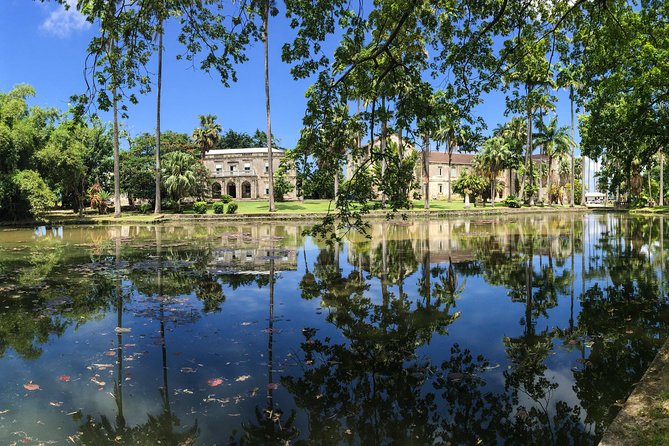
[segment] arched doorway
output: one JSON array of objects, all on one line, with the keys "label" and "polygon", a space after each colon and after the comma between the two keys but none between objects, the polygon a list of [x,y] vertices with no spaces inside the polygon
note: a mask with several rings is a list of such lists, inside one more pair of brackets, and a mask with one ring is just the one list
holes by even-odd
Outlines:
[{"label": "arched doorway", "polygon": [[235,183],[231,182],[229,182],[227,186],[227,195],[228,195],[233,198],[237,198],[236,190],[236,186]]},{"label": "arched doorway", "polygon": [[250,182],[246,181],[245,180],[242,184],[242,194],[241,198],[251,198],[251,186]]},{"label": "arched doorway", "polygon": [[213,183],[212,186],[212,197],[215,198],[220,198],[221,196],[222,189],[220,183]]}]

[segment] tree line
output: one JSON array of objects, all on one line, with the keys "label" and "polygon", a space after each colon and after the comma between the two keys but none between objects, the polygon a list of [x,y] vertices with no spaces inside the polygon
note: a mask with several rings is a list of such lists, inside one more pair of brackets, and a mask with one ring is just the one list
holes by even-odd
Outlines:
[{"label": "tree line", "polygon": [[[307,174],[307,164],[315,164],[323,175],[332,179],[342,224],[368,211],[374,205],[371,190],[379,191],[383,204],[394,210],[412,206],[410,190],[417,181],[421,186],[425,207],[429,207],[429,174],[415,179],[407,145],[421,148],[424,167],[435,144],[447,152],[480,150],[479,174],[492,179],[500,167],[514,170],[512,191],[531,206],[537,197],[537,169],[532,157],[537,151],[547,156],[547,201],[554,201],[555,171],[559,171],[563,152],[574,153],[575,126],[579,127],[582,154],[600,161],[603,167],[597,187],[638,203],[651,200],[663,204],[663,151],[669,138],[667,106],[669,87],[667,4],[661,1],[609,0],[536,2],[529,0],[496,0],[491,2],[391,0],[372,5],[354,5],[338,0],[325,0],[317,4],[304,0],[269,1],[117,0],[106,2],[80,0],[75,7],[101,30],[90,42],[86,67],[91,88],[78,98],[76,109],[84,115],[94,107],[111,111],[115,214],[120,215],[120,183],[119,120],[128,119],[126,106],[156,88],[155,212],[160,212],[161,166],[160,104],[164,23],[176,21],[182,50],[179,56],[206,71],[216,73],[225,87],[237,80],[236,66],[247,61],[249,44],[263,42],[264,54],[268,158],[272,144],[268,51],[270,22],[280,13],[286,15],[293,30],[291,39],[282,43],[282,57],[295,79],[314,79],[306,93],[307,103],[295,157],[299,184]],[[487,124],[477,111],[486,93],[503,91],[510,121],[490,138],[483,138]],[[571,106],[571,128],[559,127],[554,115],[557,89],[568,89]],[[353,180],[340,184],[341,171],[348,157],[356,161]],[[576,165],[570,163],[569,202],[574,203]],[[390,142],[390,134],[397,134],[399,143]],[[272,190],[268,210],[274,210]]]}]

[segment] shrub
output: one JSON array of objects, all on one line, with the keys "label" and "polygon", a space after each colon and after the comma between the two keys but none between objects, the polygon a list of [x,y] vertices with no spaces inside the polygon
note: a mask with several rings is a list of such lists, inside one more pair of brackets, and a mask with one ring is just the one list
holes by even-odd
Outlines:
[{"label": "shrub", "polygon": [[220,199],[221,201],[226,204],[231,202],[232,201],[232,197],[229,195],[225,194],[220,197]]},{"label": "shrub", "polygon": [[500,202],[504,205],[511,208],[519,208],[521,207],[521,203],[518,197],[517,197],[513,195],[510,195]]},{"label": "shrub", "polygon": [[229,214],[235,214],[237,210],[238,206],[236,203],[232,202],[231,201],[228,205],[226,213]]},{"label": "shrub", "polygon": [[213,205],[213,209],[215,214],[222,214],[224,213],[225,203],[223,202],[215,202]]},{"label": "shrub", "polygon": [[141,203],[138,207],[138,211],[142,214],[147,214],[149,213],[151,209],[151,205],[148,203]]},{"label": "shrub", "polygon": [[198,214],[205,214],[207,211],[207,203],[205,202],[199,201],[201,202],[195,202],[192,207],[194,212]]}]

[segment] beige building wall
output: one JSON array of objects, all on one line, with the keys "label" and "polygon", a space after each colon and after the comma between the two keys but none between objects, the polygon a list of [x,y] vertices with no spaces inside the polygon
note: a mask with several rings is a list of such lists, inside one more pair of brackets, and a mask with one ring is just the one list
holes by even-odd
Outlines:
[{"label": "beige building wall", "polygon": [[[211,150],[205,156],[204,163],[211,176],[210,194],[214,199],[225,193],[237,200],[248,199],[269,199],[269,167],[266,148],[243,148],[239,149]],[[273,149],[273,169],[276,173],[285,154],[282,150]],[[289,169],[287,175],[290,182],[294,185],[296,177],[294,169]],[[286,200],[296,199],[296,189],[284,196]]]}]

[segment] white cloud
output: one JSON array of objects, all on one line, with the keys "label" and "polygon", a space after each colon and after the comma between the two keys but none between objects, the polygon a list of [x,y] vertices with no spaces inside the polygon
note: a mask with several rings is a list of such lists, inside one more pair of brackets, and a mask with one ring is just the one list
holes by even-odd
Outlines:
[{"label": "white cloud", "polygon": [[86,21],[85,17],[76,10],[76,0],[65,0],[69,7],[67,10],[63,4],[53,10],[40,26],[40,29],[54,36],[61,38],[67,37],[74,32],[86,30],[92,25]]}]

